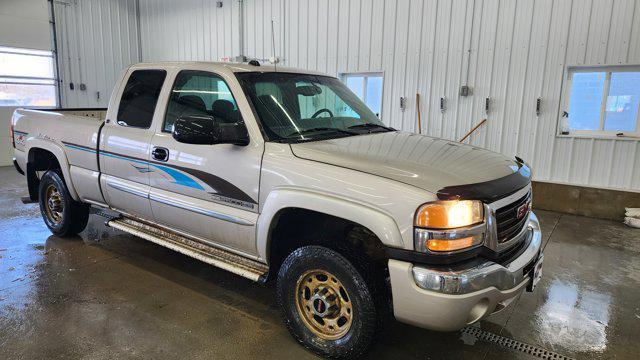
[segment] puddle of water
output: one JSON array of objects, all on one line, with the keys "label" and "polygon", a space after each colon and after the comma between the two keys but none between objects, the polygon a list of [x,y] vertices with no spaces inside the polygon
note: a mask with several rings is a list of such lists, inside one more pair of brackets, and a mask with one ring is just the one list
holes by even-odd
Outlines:
[{"label": "puddle of water", "polygon": [[590,289],[582,289],[575,284],[554,279],[547,290],[547,298],[544,304],[538,308],[535,314],[535,322],[539,330],[538,335],[542,342],[567,349],[576,352],[603,352],[607,347],[607,329],[610,318],[612,298],[610,294],[598,292]]}]

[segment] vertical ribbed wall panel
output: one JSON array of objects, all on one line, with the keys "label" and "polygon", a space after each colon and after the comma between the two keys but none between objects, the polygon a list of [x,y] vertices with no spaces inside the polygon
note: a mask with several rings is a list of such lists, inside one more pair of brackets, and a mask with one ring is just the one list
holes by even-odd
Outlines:
[{"label": "vertical ribbed wall panel", "polygon": [[[180,1],[158,0],[139,0],[142,53],[142,61],[217,61],[226,56],[230,57],[239,54],[239,8],[238,1],[224,0],[221,9],[216,6],[217,1],[209,0],[186,0]],[[245,43],[254,44],[257,36],[264,30],[256,27],[256,16],[270,16],[270,12],[257,15],[253,9],[249,9],[246,13],[245,26]],[[266,39],[260,38],[260,44]]]},{"label": "vertical ribbed wall panel", "polygon": [[[135,0],[80,0],[76,1],[54,1],[60,77],[60,89],[63,107],[106,107],[114,85],[124,69],[131,64],[139,61],[137,25]],[[85,84],[87,90],[81,90],[81,84]],[[75,89],[69,88],[72,82]]]},{"label": "vertical ribbed wall panel", "polygon": [[[563,76],[566,65],[583,64],[617,64],[640,63],[640,0],[474,0],[463,1],[451,0],[303,1],[281,0],[282,11],[286,12],[285,33],[289,37],[280,53],[286,65],[324,71],[334,75],[344,72],[382,71],[385,75],[382,118],[387,124],[404,130],[417,132],[416,92],[421,95],[422,133],[457,140],[485,117],[489,121],[471,136],[469,143],[509,155],[520,155],[533,165],[535,179],[593,186],[640,190],[639,148],[635,140],[611,139],[588,139],[556,136]],[[465,83],[472,87],[472,96],[461,97],[458,89]],[[261,8],[260,1],[245,1],[246,8]],[[400,97],[406,97],[406,110],[400,110]],[[541,113],[536,115],[536,100],[541,99]],[[440,110],[440,98],[444,100],[445,111]],[[484,110],[489,97],[489,111]]]},{"label": "vertical ribbed wall panel", "polygon": [[[334,75],[346,72],[384,72],[382,121],[402,130],[417,132],[416,92],[421,95],[422,133],[457,140],[482,119],[487,118],[487,123],[473,134],[467,142],[512,156],[519,155],[531,163],[536,179],[590,186],[640,190],[640,147],[634,139],[590,139],[556,136],[563,76],[566,65],[589,64],[640,64],[640,0],[244,0],[243,52],[240,48],[240,1],[224,0],[220,9],[213,0],[140,0],[141,58],[145,61],[178,60],[215,60],[240,54],[262,59],[272,57],[271,20],[275,22],[276,53],[283,61],[283,65],[318,70]],[[104,104],[120,69],[138,58],[136,43],[135,0],[78,0],[76,7],[57,3],[58,32],[66,32],[71,44],[61,44],[61,74],[67,88],[63,90],[64,105],[90,106],[96,102],[79,92],[68,90],[68,81],[83,81],[101,91]],[[472,95],[465,97],[458,95],[462,84],[471,86]],[[407,98],[405,110],[400,110],[400,96]],[[535,109],[538,97],[541,101],[541,113],[537,115]],[[440,98],[444,99],[445,111],[440,110]],[[486,97],[490,99],[488,114],[485,110]]]}]

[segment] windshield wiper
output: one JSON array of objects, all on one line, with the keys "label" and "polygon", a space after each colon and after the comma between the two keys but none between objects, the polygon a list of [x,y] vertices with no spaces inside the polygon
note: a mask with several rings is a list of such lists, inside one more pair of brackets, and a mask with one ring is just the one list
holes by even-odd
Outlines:
[{"label": "windshield wiper", "polygon": [[317,127],[313,128],[307,129],[300,131],[294,132],[286,136],[289,138],[294,136],[307,134],[311,133],[324,131],[327,132],[336,132],[351,135],[359,135],[358,133],[345,130],[337,128],[325,127]]},{"label": "windshield wiper", "polygon": [[381,125],[373,123],[364,123],[362,124],[353,125],[346,128],[349,129],[375,129],[373,128],[383,129],[387,131],[397,131],[394,128]]}]

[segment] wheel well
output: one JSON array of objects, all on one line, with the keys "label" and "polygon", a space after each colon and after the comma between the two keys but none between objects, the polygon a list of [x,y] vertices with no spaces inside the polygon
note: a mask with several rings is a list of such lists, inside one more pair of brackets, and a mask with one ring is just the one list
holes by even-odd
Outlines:
[{"label": "wheel well", "polygon": [[386,248],[375,234],[366,227],[351,221],[324,213],[300,208],[287,208],[278,212],[272,222],[268,240],[269,246],[270,279],[276,276],[283,261],[292,251],[303,246],[312,245],[319,245],[328,247],[348,257],[349,253],[365,254],[367,259],[372,262],[376,268],[383,270],[388,277]]},{"label": "wheel well", "polygon": [[29,194],[31,201],[38,201],[38,192],[40,180],[38,173],[38,171],[44,171],[56,169],[61,169],[59,161],[52,152],[39,148],[32,148],[29,152],[27,166],[27,178]]}]

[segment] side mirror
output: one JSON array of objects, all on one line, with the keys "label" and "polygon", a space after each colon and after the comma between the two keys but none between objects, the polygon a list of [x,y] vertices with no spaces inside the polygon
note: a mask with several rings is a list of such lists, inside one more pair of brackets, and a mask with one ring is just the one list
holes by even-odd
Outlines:
[{"label": "side mirror", "polygon": [[231,144],[245,146],[249,144],[249,138],[244,122],[224,123],[211,116],[206,116],[190,115],[188,116],[180,117],[174,122],[172,134],[173,138],[179,142],[191,144],[206,144],[210,145],[217,144]]},{"label": "side mirror", "polygon": [[215,144],[214,137],[214,119],[210,116],[193,116],[188,116],[180,117],[174,122],[172,134],[173,138],[179,142],[191,144]]}]

